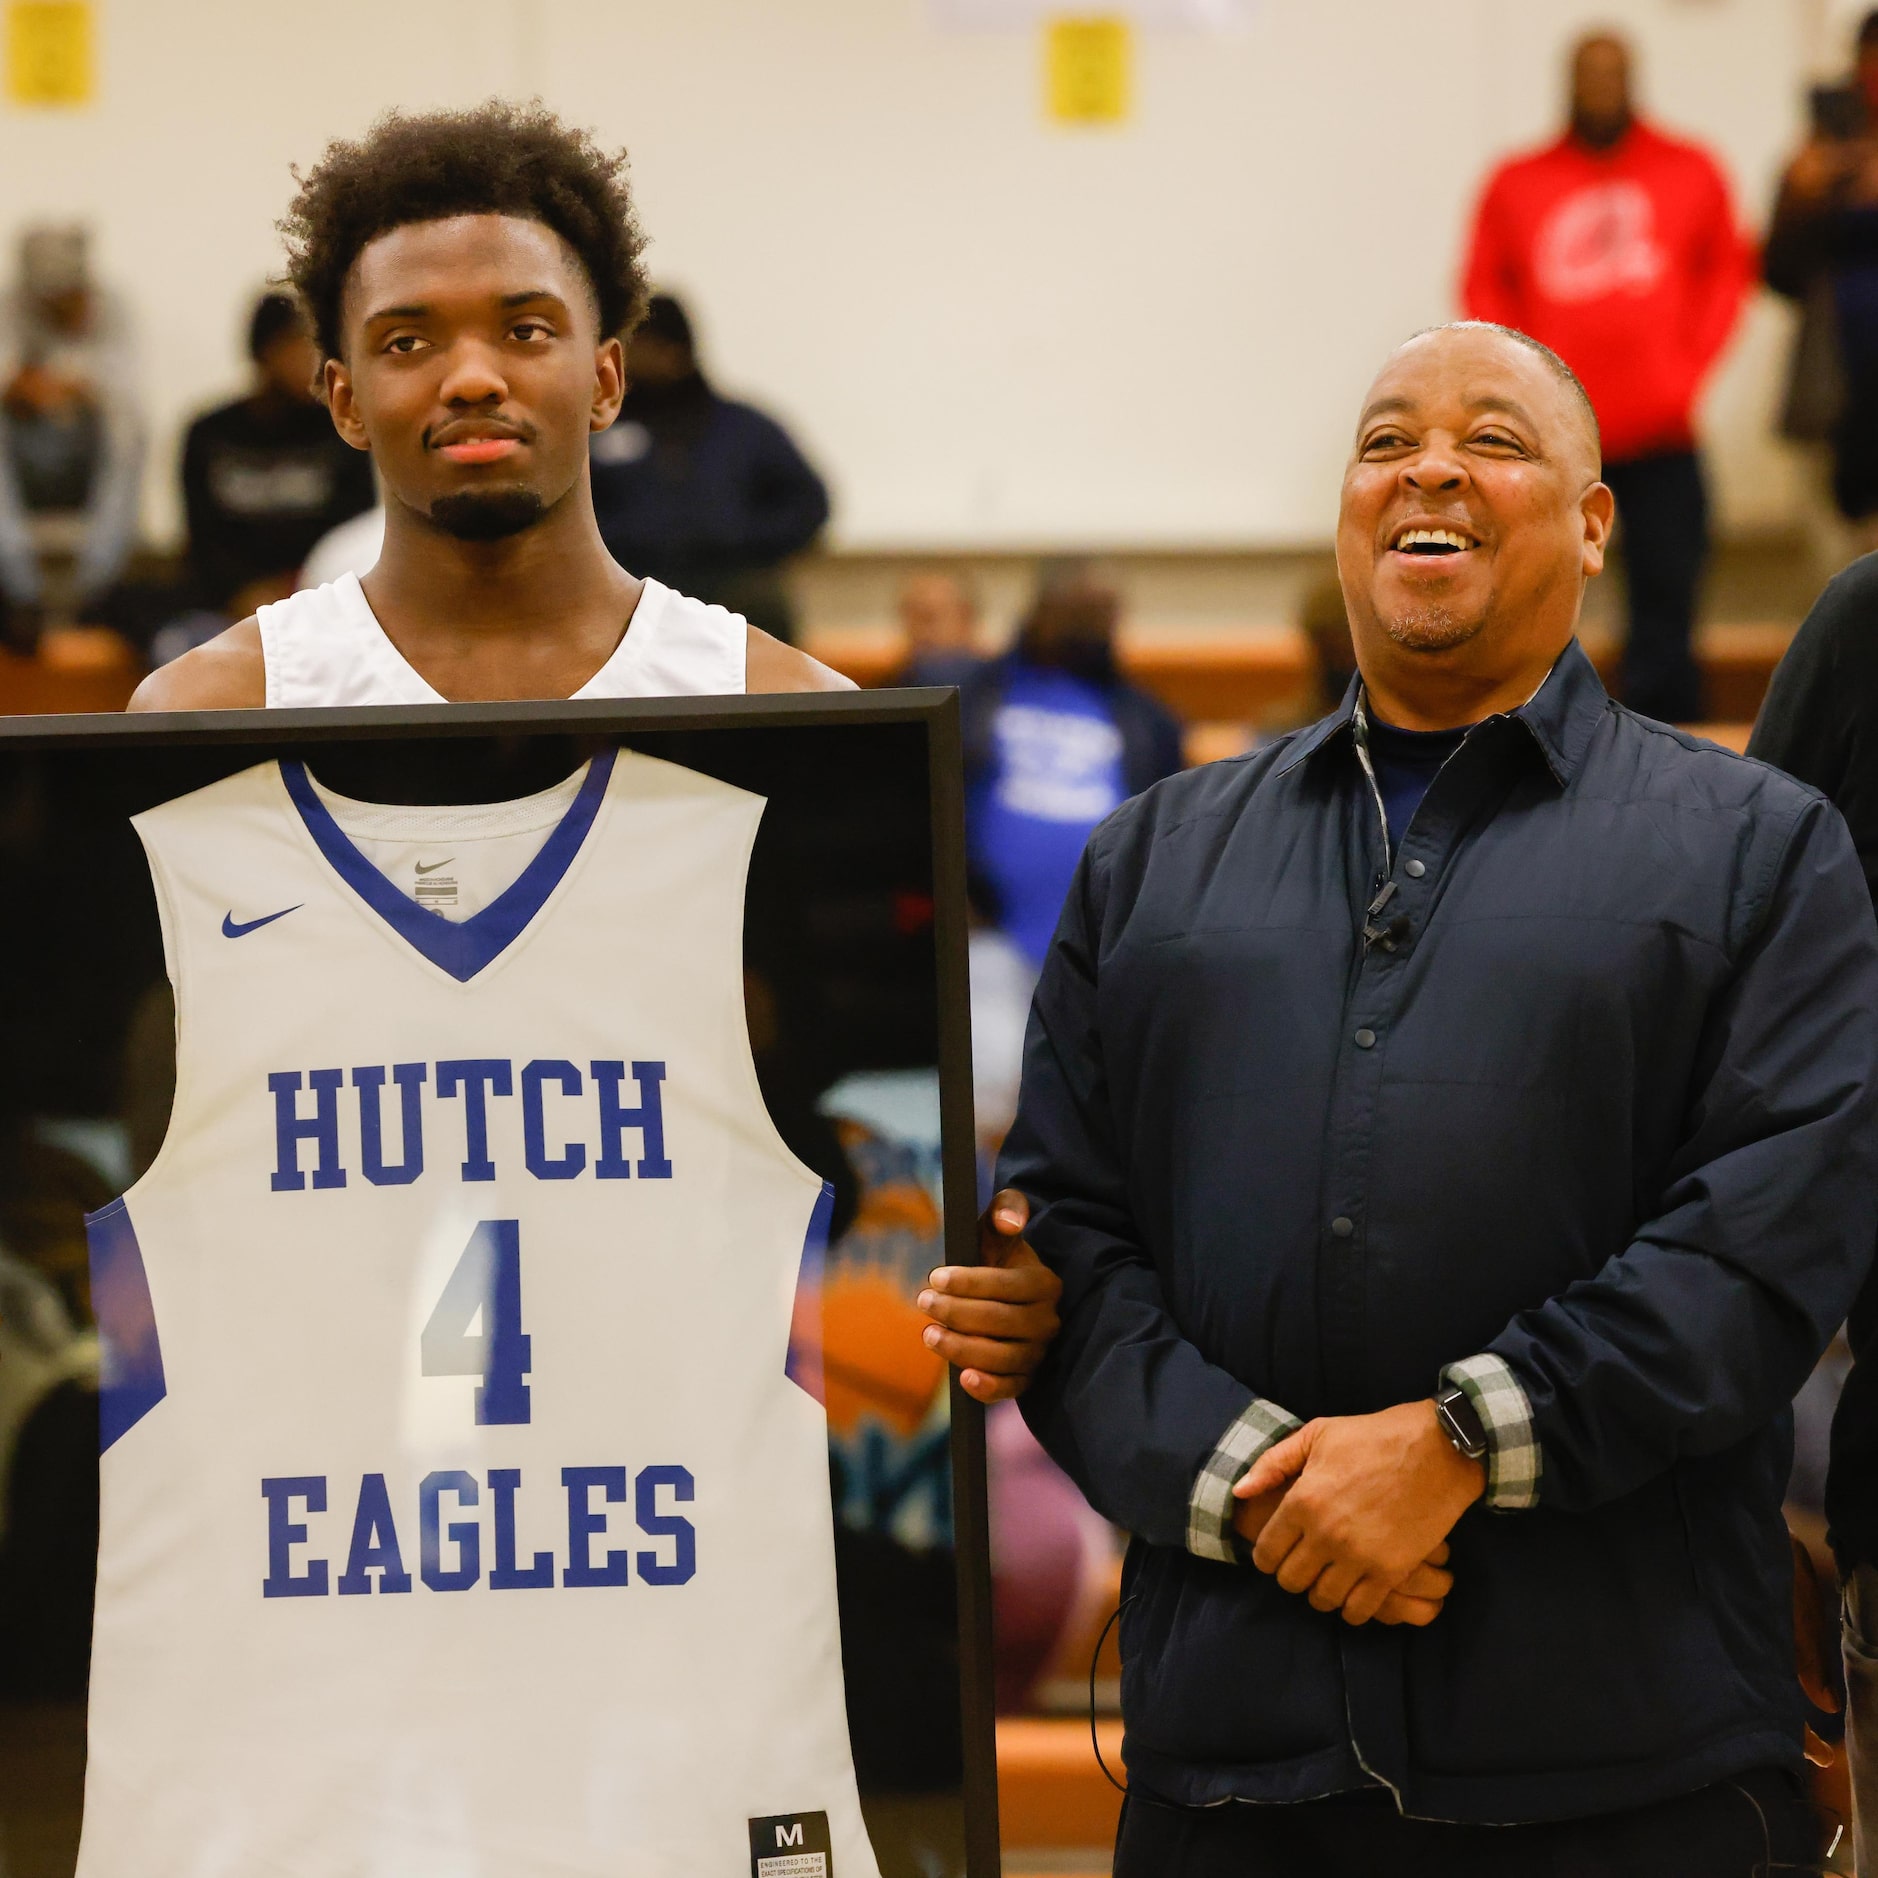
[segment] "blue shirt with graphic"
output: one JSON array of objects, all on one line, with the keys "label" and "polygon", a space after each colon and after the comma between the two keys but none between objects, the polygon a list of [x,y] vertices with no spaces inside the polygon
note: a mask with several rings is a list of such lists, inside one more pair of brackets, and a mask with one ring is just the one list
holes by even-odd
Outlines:
[{"label": "blue shirt with graphic", "polygon": [[975,867],[997,895],[1003,928],[1033,962],[1042,963],[1068,888],[1090,832],[1125,799],[1122,738],[1103,687],[1066,673],[1016,664],[1010,670],[993,725],[992,760],[970,806],[971,849]]}]

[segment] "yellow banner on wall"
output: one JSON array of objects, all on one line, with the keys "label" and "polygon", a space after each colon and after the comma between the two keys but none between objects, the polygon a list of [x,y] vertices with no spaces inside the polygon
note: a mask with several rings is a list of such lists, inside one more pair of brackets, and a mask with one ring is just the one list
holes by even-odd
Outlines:
[{"label": "yellow banner on wall", "polygon": [[1048,115],[1057,123],[1081,125],[1113,124],[1125,121],[1130,111],[1132,36],[1128,19],[1117,16],[1062,16],[1045,23]]},{"label": "yellow banner on wall", "polygon": [[16,104],[70,106],[91,103],[95,84],[92,5],[86,0],[6,0],[6,94]]}]

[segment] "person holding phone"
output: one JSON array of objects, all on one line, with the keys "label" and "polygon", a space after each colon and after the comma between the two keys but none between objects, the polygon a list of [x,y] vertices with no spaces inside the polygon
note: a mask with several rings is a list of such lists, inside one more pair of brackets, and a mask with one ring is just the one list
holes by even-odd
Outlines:
[{"label": "person holding phone", "polygon": [[1815,87],[1809,99],[1809,137],[1783,173],[1764,253],[1763,272],[1769,286],[1802,308],[1780,428],[1789,439],[1826,445],[1832,502],[1851,532],[1834,554],[1838,562],[1878,546],[1878,266],[1878,16],[1876,8],[1858,26],[1854,73],[1849,84]]}]

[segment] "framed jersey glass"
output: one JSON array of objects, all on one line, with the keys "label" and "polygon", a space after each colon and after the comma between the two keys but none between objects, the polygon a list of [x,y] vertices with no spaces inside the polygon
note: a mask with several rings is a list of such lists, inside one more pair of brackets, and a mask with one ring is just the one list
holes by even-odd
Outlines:
[{"label": "framed jersey glass", "polygon": [[976,1211],[957,709],[950,692],[23,720],[0,724],[0,1311],[1,1657],[9,1715],[40,1717],[41,1801],[85,1761],[79,1878],[992,1878],[997,1869],[982,1422],[921,1338],[916,1296],[933,1264],[974,1260]]}]

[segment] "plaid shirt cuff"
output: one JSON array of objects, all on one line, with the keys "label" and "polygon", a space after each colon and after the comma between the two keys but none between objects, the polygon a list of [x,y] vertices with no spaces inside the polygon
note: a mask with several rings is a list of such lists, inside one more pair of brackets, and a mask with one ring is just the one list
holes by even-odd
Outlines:
[{"label": "plaid shirt cuff", "polygon": [[1441,1373],[1442,1384],[1464,1390],[1483,1424],[1487,1439],[1485,1504],[1492,1510],[1505,1512],[1531,1509],[1538,1504],[1542,1467],[1542,1450],[1534,1430],[1529,1400],[1510,1366],[1501,1357],[1483,1353],[1447,1366]]},{"label": "plaid shirt cuff", "polygon": [[1186,1548],[1200,1558],[1225,1563],[1239,1562],[1233,1518],[1237,1505],[1230,1491],[1264,1452],[1303,1424],[1277,1405],[1256,1397],[1230,1426],[1198,1472],[1190,1496]]}]

